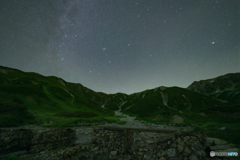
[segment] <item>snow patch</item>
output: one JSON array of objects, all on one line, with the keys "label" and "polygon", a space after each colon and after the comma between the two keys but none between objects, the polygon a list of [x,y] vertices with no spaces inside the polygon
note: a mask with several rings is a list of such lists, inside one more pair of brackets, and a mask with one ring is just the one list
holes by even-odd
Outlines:
[{"label": "snow patch", "polygon": [[162,86],[160,87],[161,91],[162,91],[166,89],[166,87]]},{"label": "snow patch", "polygon": [[124,101],[121,105],[120,107],[121,107],[128,101]]},{"label": "snow patch", "polygon": [[104,109],[107,109],[103,106],[106,106],[104,105],[100,106]]},{"label": "snow patch", "polygon": [[119,111],[120,113],[121,109],[121,107],[128,101],[123,101],[125,102],[121,102],[123,103],[118,106],[119,108],[118,112]]},{"label": "snow patch", "polygon": [[168,103],[167,105],[168,101],[168,95],[161,92],[160,92],[162,97],[163,103],[165,106],[168,106]]},{"label": "snow patch", "polygon": [[1,73],[8,74],[6,70],[0,69],[0,71]]},{"label": "snow patch", "polygon": [[145,94],[143,94],[142,97],[143,99],[145,96]]},{"label": "snow patch", "polygon": [[65,89],[64,90],[71,96],[72,96],[72,98],[73,98],[71,102],[73,105],[73,101],[75,97],[74,97],[75,96],[70,93]]},{"label": "snow patch", "polygon": [[34,84],[36,85],[38,84],[34,81],[30,81]]},{"label": "snow patch", "polygon": [[186,99],[186,97],[187,96],[183,95],[182,96]]},{"label": "snow patch", "polygon": [[64,86],[66,86],[64,82],[62,80],[58,80],[60,81],[58,82]]},{"label": "snow patch", "polygon": [[46,89],[45,85],[44,87],[43,87],[45,92],[48,94],[50,94]]},{"label": "snow patch", "polygon": [[130,106],[125,109],[125,111],[132,107],[132,105]]}]

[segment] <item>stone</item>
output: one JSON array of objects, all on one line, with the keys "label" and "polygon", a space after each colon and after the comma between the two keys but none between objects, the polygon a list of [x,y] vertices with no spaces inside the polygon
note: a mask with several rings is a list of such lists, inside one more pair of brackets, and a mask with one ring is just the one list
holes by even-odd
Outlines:
[{"label": "stone", "polygon": [[177,143],[181,143],[182,142],[181,138],[178,137],[177,139]]},{"label": "stone", "polygon": [[183,138],[185,143],[189,141],[190,137],[188,136],[187,136]]},{"label": "stone", "polygon": [[170,122],[175,123],[182,123],[183,122],[183,118],[177,115],[173,115],[170,121]]},{"label": "stone", "polygon": [[143,154],[143,152],[138,152],[138,155],[142,156]]},{"label": "stone", "polygon": [[98,150],[98,147],[96,147],[91,150],[96,151]]},{"label": "stone", "polygon": [[223,128],[218,128],[218,130],[222,131],[226,130],[226,127],[221,127]]},{"label": "stone", "polygon": [[174,157],[178,154],[177,153],[175,148],[171,148],[167,150],[166,151],[166,152],[169,158],[170,157]]},{"label": "stone", "polygon": [[[110,157],[116,160],[120,158],[128,160],[133,159],[160,160],[195,160],[210,159],[206,156],[209,154],[205,152],[206,147],[204,146],[206,135],[202,133],[185,133],[181,135],[180,133],[168,134],[161,134],[161,136],[156,135],[157,138],[165,140],[163,141],[156,141],[149,145],[146,140],[135,143],[132,145],[134,137],[129,132],[127,137],[123,130],[115,131],[100,128],[93,132],[92,137],[92,142],[88,143],[69,146],[68,140],[72,140],[71,138],[77,137],[77,138],[84,134],[85,130],[82,131],[75,134],[69,130],[64,131],[51,129],[45,130],[41,132],[37,131],[33,131],[32,137],[30,145],[34,144],[33,146],[29,146],[33,153],[41,153],[34,156],[33,159],[79,159],[79,153],[82,155],[86,155],[86,159],[90,159],[93,157],[100,159],[106,159]],[[209,148],[214,149],[219,152],[226,151],[232,151],[240,153],[240,150],[231,144],[224,144],[224,141],[214,138],[208,137]],[[16,140],[7,135],[0,129],[0,143],[10,142],[3,147],[11,146],[16,146],[19,141],[25,138],[20,134]],[[29,159],[30,154],[21,155],[21,159]],[[147,140],[152,140],[149,134],[145,133]],[[56,151],[51,151],[57,146],[65,147],[61,149],[56,148]],[[125,157],[129,154],[133,155],[130,159]],[[113,139],[105,139],[111,135]],[[54,143],[60,140],[62,143]],[[39,144],[39,142],[44,142],[43,144]],[[168,145],[168,141],[170,141],[170,145]],[[91,132],[87,131],[89,135]],[[222,160],[225,157],[221,157]]]},{"label": "stone", "polygon": [[103,150],[104,153],[108,153],[108,149],[104,147]]},{"label": "stone", "polygon": [[111,150],[110,155],[116,156],[117,155],[117,151],[112,151]]},{"label": "stone", "polygon": [[223,145],[227,144],[227,142],[223,140],[217,139],[218,138],[207,137],[205,142],[205,146],[210,147],[210,146],[219,145]]},{"label": "stone", "polygon": [[197,156],[193,154],[189,156],[189,160],[199,160]]},{"label": "stone", "polygon": [[185,146],[184,142],[180,142],[182,143],[179,143],[177,147],[178,153],[182,153],[183,149],[184,151]]},{"label": "stone", "polygon": [[184,156],[188,156],[193,152],[188,148],[190,147],[186,147],[184,150],[183,154]]},{"label": "stone", "polygon": [[145,142],[150,143],[154,143],[154,141],[148,140]]},{"label": "stone", "polygon": [[210,146],[209,148],[214,151],[217,150],[223,150],[227,149],[231,147],[231,145],[227,144],[226,145],[222,145]]}]

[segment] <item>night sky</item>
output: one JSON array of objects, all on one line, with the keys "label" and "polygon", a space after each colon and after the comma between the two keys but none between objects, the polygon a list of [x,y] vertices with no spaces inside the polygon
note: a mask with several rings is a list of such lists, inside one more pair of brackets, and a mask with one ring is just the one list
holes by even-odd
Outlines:
[{"label": "night sky", "polygon": [[28,72],[36,72],[46,76],[52,75],[62,78],[68,82],[80,83],[93,90],[108,93],[122,92],[128,94],[162,86],[173,86],[186,87],[194,81],[207,79],[230,73],[240,72],[240,0],[116,0],[0,0],[0,65],[18,69]]}]

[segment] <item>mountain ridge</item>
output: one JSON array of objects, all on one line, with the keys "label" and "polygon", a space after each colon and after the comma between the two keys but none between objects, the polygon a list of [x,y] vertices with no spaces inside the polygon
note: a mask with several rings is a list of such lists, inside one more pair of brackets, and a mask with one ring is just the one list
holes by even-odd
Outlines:
[{"label": "mountain ridge", "polygon": [[[65,117],[66,123],[71,123],[75,125],[81,120],[102,121],[116,121],[122,123],[114,115],[114,111],[120,110],[125,114],[136,116],[139,119],[148,120],[157,119],[159,123],[165,122],[173,115],[187,116],[189,114],[199,115],[200,112],[207,112],[216,109],[222,111],[238,111],[238,107],[235,107],[240,104],[236,99],[236,95],[238,99],[240,89],[236,87],[233,94],[227,100],[221,97],[223,95],[215,96],[206,94],[206,93],[193,91],[199,82],[194,82],[188,88],[174,87],[168,87],[162,86],[140,92],[129,94],[122,93],[108,94],[101,92],[96,92],[86,87],[79,83],[66,82],[65,80],[54,76],[45,76],[32,72],[24,72],[16,69],[0,66],[0,102],[1,110],[0,121],[7,126],[14,126],[26,123],[32,123],[29,121],[37,120],[33,123],[41,123],[48,121],[55,121],[55,124],[60,123],[61,119]],[[29,120],[16,114],[21,110],[29,119]],[[236,75],[234,81],[238,86],[238,73],[230,75]],[[159,119],[158,120],[159,114],[166,118]],[[223,91],[224,94],[229,91]],[[203,84],[203,80],[199,83]],[[230,101],[234,99],[233,103]]]}]

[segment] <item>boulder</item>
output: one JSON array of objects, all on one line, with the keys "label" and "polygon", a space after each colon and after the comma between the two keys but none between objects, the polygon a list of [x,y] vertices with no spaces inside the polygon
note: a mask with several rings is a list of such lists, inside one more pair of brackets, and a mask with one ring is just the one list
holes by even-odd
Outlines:
[{"label": "boulder", "polygon": [[167,150],[166,151],[166,152],[169,158],[170,157],[176,157],[177,155],[176,149],[175,148],[171,148]]},{"label": "boulder", "polygon": [[193,154],[189,156],[189,160],[199,160],[197,156]]},{"label": "boulder", "polygon": [[226,130],[226,127],[222,127],[222,128],[217,129],[223,131]]},{"label": "boulder", "polygon": [[214,151],[217,150],[223,150],[227,149],[231,147],[231,145],[227,144],[226,145],[222,145],[210,146],[210,149]]},{"label": "boulder", "polygon": [[217,139],[218,138],[207,137],[206,139],[205,146],[208,147],[218,145],[223,145],[227,144],[227,142],[223,140]]},{"label": "boulder", "polygon": [[182,123],[183,122],[183,118],[177,115],[173,115],[170,121],[170,122],[175,123]]},{"label": "boulder", "polygon": [[178,146],[178,153],[182,153],[183,149],[184,151],[185,146],[184,142],[180,142],[180,144],[179,142],[177,148]]},{"label": "boulder", "polygon": [[117,155],[117,151],[112,151],[111,150],[110,155],[116,156]]},{"label": "boulder", "polygon": [[193,152],[188,148],[190,147],[186,147],[184,150],[183,154],[184,156],[188,156]]}]

